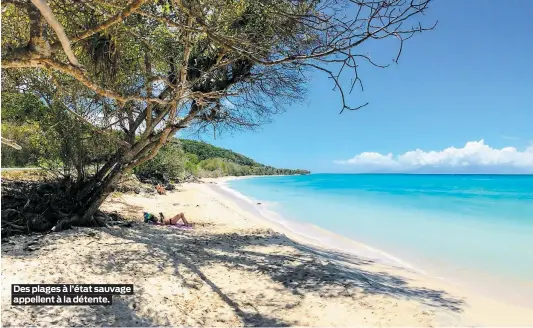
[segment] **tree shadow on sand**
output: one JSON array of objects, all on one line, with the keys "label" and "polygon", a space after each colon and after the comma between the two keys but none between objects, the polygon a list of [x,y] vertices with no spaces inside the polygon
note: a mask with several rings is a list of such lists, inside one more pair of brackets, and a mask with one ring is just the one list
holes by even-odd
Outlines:
[{"label": "tree shadow on sand", "polygon": [[[21,323],[26,326],[32,326],[36,323],[40,326],[52,326],[75,327],[83,326],[94,327],[152,327],[161,326],[161,323],[156,323],[150,317],[140,316],[133,310],[131,300],[122,299],[126,296],[113,296],[113,304],[109,306],[40,306],[23,307],[26,312],[22,317],[29,321]],[[13,307],[4,307],[1,311],[21,313]],[[2,318],[2,327],[9,327],[13,325],[4,318]],[[170,326],[168,322],[165,325]]]},{"label": "tree shadow on sand", "polygon": [[[245,326],[279,326],[298,325],[298,322],[285,322],[261,313],[256,307],[268,306],[271,313],[296,307],[304,294],[311,293],[327,299],[346,297],[361,301],[367,295],[384,295],[400,300],[412,300],[428,307],[458,313],[462,311],[463,301],[452,297],[443,291],[413,286],[403,277],[383,272],[374,272],[367,268],[374,262],[355,256],[297,243],[283,235],[268,231],[245,234],[217,234],[178,230],[135,223],[134,228],[92,229],[119,239],[102,246],[101,252],[94,256],[81,256],[77,259],[86,269],[97,275],[105,276],[115,273],[131,273],[140,268],[144,268],[141,274],[152,275],[157,274],[170,266],[183,286],[198,289],[198,284],[205,284],[225,302]],[[259,299],[252,302],[241,299],[238,295],[218,286],[205,270],[213,265],[220,265],[252,274],[259,273],[277,283],[281,292],[293,294],[291,301],[280,301],[275,297]],[[105,325],[118,326],[150,326],[155,325],[148,317],[122,321],[118,318],[107,321]],[[82,315],[90,326],[101,324],[89,318],[102,318],[104,310],[84,309]],[[127,247],[114,248],[116,244],[138,243],[146,247],[146,252],[139,252]],[[125,312],[135,313],[125,301],[117,298],[112,307],[123,306]],[[262,252],[261,247],[279,247],[280,252]],[[10,256],[21,256],[20,251]],[[56,239],[61,234],[54,234]],[[137,295],[143,290],[136,290]]]},{"label": "tree shadow on sand", "polygon": [[[109,233],[118,237],[144,244],[151,249],[164,252],[168,261],[172,261],[176,275],[179,275],[181,265],[193,272],[226,302],[247,325],[258,325],[276,326],[284,323],[261,321],[261,318],[254,317],[240,309],[238,303],[226,295],[202,272],[201,267],[218,264],[252,272],[261,272],[274,281],[280,283],[285,289],[298,296],[311,292],[317,293],[321,297],[358,297],[359,293],[389,296],[398,299],[413,300],[432,308],[461,313],[464,301],[452,297],[444,291],[412,286],[402,277],[383,272],[375,272],[365,269],[372,261],[339,252],[321,249],[295,242],[283,235],[275,233],[241,235],[237,234],[202,234],[185,231],[174,231],[169,229],[168,233],[162,233],[161,229],[148,228],[141,231],[129,230],[109,231]],[[265,253],[260,251],[261,246],[272,246],[276,247],[289,246],[297,251],[290,253]],[[148,262],[156,260],[149,258],[135,258],[130,260]],[[118,269],[114,266],[110,271]],[[186,286],[188,281],[182,281]],[[124,255],[131,258],[131,254]]]}]

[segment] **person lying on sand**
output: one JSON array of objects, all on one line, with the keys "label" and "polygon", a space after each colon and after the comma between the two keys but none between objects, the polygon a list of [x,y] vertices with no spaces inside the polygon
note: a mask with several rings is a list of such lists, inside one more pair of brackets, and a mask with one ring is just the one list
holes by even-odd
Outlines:
[{"label": "person lying on sand", "polygon": [[180,213],[169,219],[165,219],[164,215],[160,211],[159,216],[160,214],[160,222],[164,224],[165,225],[175,225],[181,220],[183,224],[183,225],[190,226],[190,225],[186,219],[184,213]]},{"label": "person lying on sand", "polygon": [[162,195],[166,195],[166,191],[164,187],[160,184],[159,183],[156,187],[156,192],[157,190],[158,194]]},{"label": "person lying on sand", "polygon": [[184,226],[191,227],[191,225],[186,219],[184,213],[180,213],[169,219],[166,219],[163,214],[164,213],[159,213],[160,216],[159,221],[156,216],[150,213],[146,212],[144,212],[144,221],[145,223],[149,223],[165,225],[170,225],[175,226],[179,225],[178,223],[181,219],[183,227]]}]

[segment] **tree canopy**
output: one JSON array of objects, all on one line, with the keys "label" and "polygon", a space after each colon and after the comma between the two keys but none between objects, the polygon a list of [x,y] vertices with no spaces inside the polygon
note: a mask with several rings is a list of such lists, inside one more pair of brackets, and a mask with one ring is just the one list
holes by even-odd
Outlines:
[{"label": "tree canopy", "polygon": [[[131,155],[133,162],[143,162],[174,132],[190,124],[251,127],[262,123],[288,103],[301,98],[309,71],[316,70],[326,73],[332,79],[342,98],[342,109],[356,109],[360,106],[346,103],[340,78],[343,73],[351,74],[350,90],[361,81],[356,69],[363,61],[380,67],[387,65],[373,62],[370,55],[358,50],[362,44],[375,40],[394,38],[398,40],[398,59],[406,39],[431,27],[424,27],[415,19],[428,8],[429,0],[354,0],[298,1],[280,0],[258,1],[236,0],[116,0],[112,1],[34,0],[9,0],[2,3],[3,53],[2,68],[16,69],[15,86],[34,91],[44,82],[59,101],[70,102],[63,89],[66,85],[87,88],[76,96],[78,102],[88,99],[99,99],[100,105],[97,110],[127,131],[131,144],[135,134],[146,136],[153,135],[147,143],[143,140]],[[31,82],[26,80],[33,71],[37,67],[43,74]],[[11,78],[13,74],[6,74],[5,80]]]},{"label": "tree canopy", "polygon": [[[108,0],[4,0],[2,4],[2,92],[30,93],[49,110],[60,110],[71,117],[90,134],[98,135],[117,146],[105,164],[93,175],[78,178],[76,191],[80,215],[88,219],[105,198],[111,185],[123,174],[154,158],[170,136],[187,127],[202,131],[209,129],[253,128],[265,122],[292,102],[303,99],[307,80],[313,71],[324,73],[338,91],[342,101],[340,111],[357,109],[367,104],[348,104],[345,94],[361,83],[357,68],[364,63],[384,68],[390,63],[376,63],[361,46],[385,39],[397,40],[397,51],[391,55],[396,62],[402,52],[404,42],[416,34],[435,27],[422,25],[419,20],[428,7],[430,0]],[[67,132],[57,138],[68,138]]]}]

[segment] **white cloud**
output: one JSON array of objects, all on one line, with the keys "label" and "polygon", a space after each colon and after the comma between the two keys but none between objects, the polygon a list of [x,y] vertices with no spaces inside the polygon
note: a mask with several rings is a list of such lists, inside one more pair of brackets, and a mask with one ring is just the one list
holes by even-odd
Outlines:
[{"label": "white cloud", "polygon": [[394,171],[410,171],[420,169],[429,169],[460,170],[465,168],[502,169],[516,169],[520,171],[533,171],[533,145],[529,147],[524,151],[520,151],[513,147],[507,147],[499,149],[493,148],[486,144],[484,140],[467,142],[463,148],[450,147],[441,151],[424,151],[419,149],[396,156],[390,153],[386,155],[374,152],[363,152],[348,160],[340,160],[334,161],[334,163],[348,165],[352,166],[362,171],[391,170]]}]

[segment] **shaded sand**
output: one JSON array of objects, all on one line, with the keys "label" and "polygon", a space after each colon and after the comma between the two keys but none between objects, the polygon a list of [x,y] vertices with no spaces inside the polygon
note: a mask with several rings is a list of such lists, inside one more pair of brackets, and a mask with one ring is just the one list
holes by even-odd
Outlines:
[{"label": "shaded sand", "polygon": [[[162,196],[126,195],[108,200],[104,209],[119,211],[137,222],[130,228],[120,227],[72,230],[40,237],[22,236],[2,245],[2,326],[52,325],[69,326],[280,326],[406,326],[533,325],[533,310],[516,307],[484,298],[420,274],[314,244],[244,210],[234,200],[219,193],[208,184],[185,184],[176,191]],[[135,285],[135,296],[114,296],[113,306],[16,307],[10,306],[10,287],[11,283],[130,283]],[[195,226],[193,230],[180,230],[142,224],[142,211],[161,212],[168,216],[182,211]]]}]

